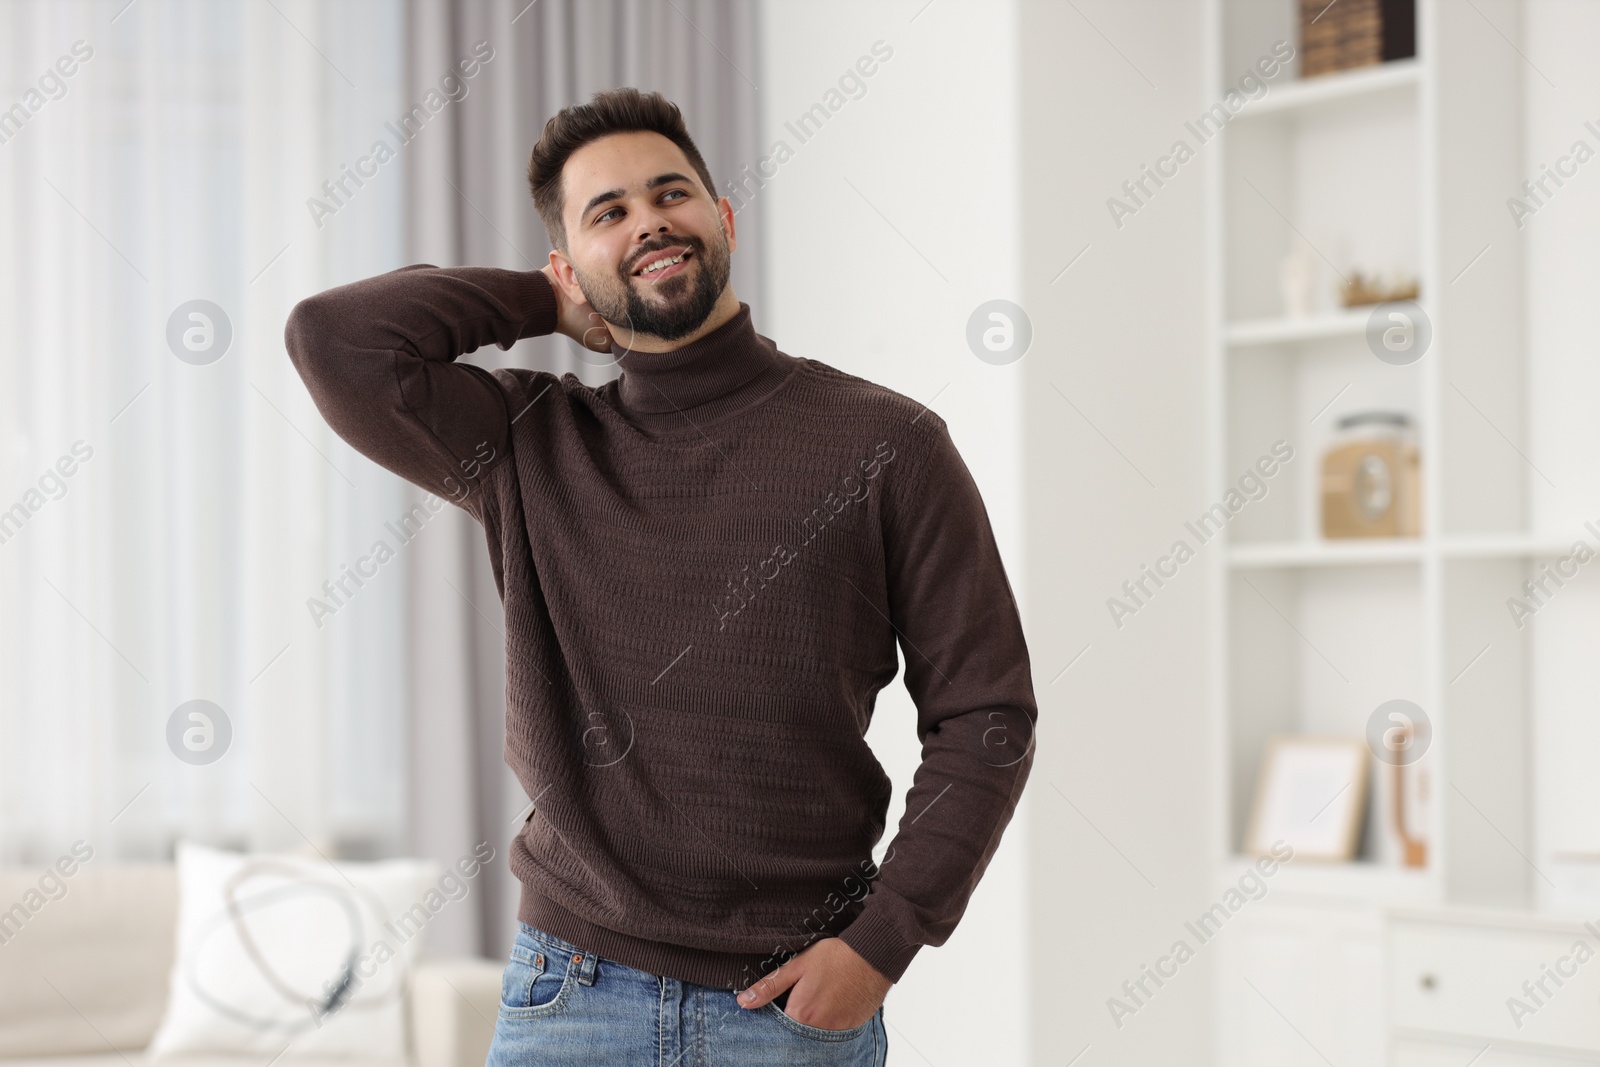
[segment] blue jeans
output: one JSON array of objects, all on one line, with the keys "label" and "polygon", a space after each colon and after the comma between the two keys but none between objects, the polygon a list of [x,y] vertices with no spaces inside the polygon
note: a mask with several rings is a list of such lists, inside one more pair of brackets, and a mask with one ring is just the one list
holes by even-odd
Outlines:
[{"label": "blue jeans", "polygon": [[885,1067],[887,1044],[882,1007],[864,1023],[850,1030],[824,1030],[791,1019],[773,1002],[755,1010],[738,1006],[734,991],[660,976],[601,957],[521,922],[502,981],[502,999],[486,1067],[827,1067]]}]

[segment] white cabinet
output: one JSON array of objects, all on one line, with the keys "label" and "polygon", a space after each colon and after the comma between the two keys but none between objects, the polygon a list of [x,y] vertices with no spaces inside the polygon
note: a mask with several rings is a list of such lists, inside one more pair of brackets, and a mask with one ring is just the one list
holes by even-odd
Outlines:
[{"label": "white cabinet", "polygon": [[1395,1035],[1429,1040],[1440,1035],[1501,1050],[1523,1047],[1531,1053],[1577,1056],[1580,1062],[1600,1062],[1600,967],[1600,939],[1577,923],[1506,914],[1459,912],[1391,914],[1387,934],[1388,1006]]},{"label": "white cabinet", "polygon": [[1353,902],[1304,892],[1287,882],[1236,915],[1206,946],[1215,949],[1213,978],[1218,1017],[1215,1063],[1229,1067],[1546,1067],[1600,1064],[1600,938],[1580,921],[1505,911],[1440,907],[1397,907],[1373,901]]}]

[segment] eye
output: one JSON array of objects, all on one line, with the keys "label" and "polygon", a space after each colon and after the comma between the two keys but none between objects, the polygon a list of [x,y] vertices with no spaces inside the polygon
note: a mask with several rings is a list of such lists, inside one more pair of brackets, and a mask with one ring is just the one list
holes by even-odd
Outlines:
[{"label": "eye", "polygon": [[[666,190],[660,198],[660,202],[675,202],[682,199],[687,199],[691,196],[687,191],[680,188]],[[600,224],[606,222],[615,214],[623,212],[622,207],[618,206],[606,210],[594,218],[593,224]]]}]

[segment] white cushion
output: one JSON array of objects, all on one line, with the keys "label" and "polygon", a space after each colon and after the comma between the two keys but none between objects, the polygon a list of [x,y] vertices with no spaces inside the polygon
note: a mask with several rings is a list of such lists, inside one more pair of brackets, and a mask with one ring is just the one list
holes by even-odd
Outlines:
[{"label": "white cushion", "polygon": [[260,1063],[280,1054],[299,1063],[313,1057],[400,1061],[407,1058],[404,1004],[410,968],[419,952],[429,919],[447,902],[434,884],[441,868],[430,861],[408,860],[332,864],[295,855],[247,855],[216,850],[186,841],[178,843],[176,858],[179,892],[176,957],[170,971],[166,1014],[148,1049],[149,1058],[164,1060],[197,1053],[250,1054]]}]

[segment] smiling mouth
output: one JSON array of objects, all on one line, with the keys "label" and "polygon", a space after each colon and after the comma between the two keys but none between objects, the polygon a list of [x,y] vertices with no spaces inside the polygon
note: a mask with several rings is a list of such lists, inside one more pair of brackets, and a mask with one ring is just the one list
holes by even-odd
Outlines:
[{"label": "smiling mouth", "polygon": [[668,248],[656,253],[648,253],[640,267],[633,272],[633,276],[654,283],[682,272],[687,266],[693,254],[692,250],[685,248]]}]

